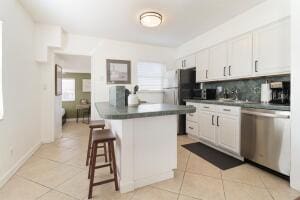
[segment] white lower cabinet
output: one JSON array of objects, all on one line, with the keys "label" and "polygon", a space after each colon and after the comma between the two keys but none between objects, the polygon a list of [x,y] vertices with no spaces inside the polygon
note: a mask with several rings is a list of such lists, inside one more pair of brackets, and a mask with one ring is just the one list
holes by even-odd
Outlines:
[{"label": "white lower cabinet", "polygon": [[222,114],[217,116],[217,126],[216,133],[218,137],[217,145],[220,147],[235,153],[240,154],[240,121],[239,116],[227,115]]},{"label": "white lower cabinet", "polygon": [[202,139],[207,141],[211,143],[215,143],[216,138],[214,122],[215,113],[206,111],[200,111],[199,114],[198,122],[199,130],[199,137]]},{"label": "white lower cabinet", "polygon": [[[240,140],[241,112],[240,107],[222,106],[218,105],[206,104],[197,104],[197,109],[198,123],[189,121],[187,119],[187,134],[193,136],[193,137],[197,136],[201,141],[201,142],[217,148],[235,155],[240,156]],[[208,107],[210,109],[204,109]],[[197,128],[195,127],[197,123]],[[196,134],[196,129],[198,132]]]}]

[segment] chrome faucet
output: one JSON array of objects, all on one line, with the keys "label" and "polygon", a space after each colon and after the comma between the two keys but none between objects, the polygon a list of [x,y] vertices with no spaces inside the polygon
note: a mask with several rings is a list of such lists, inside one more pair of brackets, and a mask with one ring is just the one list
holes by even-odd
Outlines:
[{"label": "chrome faucet", "polygon": [[232,90],[233,100],[238,101],[239,100],[238,97],[238,93],[239,93],[238,89],[234,89],[236,90]]}]

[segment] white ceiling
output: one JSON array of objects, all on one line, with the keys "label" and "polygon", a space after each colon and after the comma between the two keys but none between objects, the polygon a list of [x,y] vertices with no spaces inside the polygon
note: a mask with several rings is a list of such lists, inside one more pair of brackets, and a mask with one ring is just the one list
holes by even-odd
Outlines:
[{"label": "white ceiling", "polygon": [[[223,23],[233,17],[266,0],[19,0],[32,16],[36,22],[45,23],[55,25],[61,25],[63,29],[70,33],[107,38],[111,39],[166,46],[175,47]],[[142,27],[139,22],[139,15],[146,11],[155,11],[163,14],[163,21],[162,25],[156,28],[150,28]]]},{"label": "white ceiling", "polygon": [[63,69],[63,72],[82,73],[91,73],[91,57],[87,56],[75,55],[57,54],[56,55],[55,60],[56,64],[60,65]]}]

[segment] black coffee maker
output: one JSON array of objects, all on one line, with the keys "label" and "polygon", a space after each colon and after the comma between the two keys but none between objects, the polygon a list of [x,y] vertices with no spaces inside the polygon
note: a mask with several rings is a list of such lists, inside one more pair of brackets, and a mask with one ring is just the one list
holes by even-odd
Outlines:
[{"label": "black coffee maker", "polygon": [[290,104],[290,82],[284,81],[280,82],[274,82],[270,83],[270,87],[272,91],[272,97],[270,103],[275,104],[291,105]]}]

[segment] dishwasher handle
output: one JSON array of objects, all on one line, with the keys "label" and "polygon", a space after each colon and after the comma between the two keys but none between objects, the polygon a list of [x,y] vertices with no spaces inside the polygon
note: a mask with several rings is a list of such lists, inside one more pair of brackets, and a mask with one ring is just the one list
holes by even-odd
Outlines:
[{"label": "dishwasher handle", "polygon": [[272,113],[258,111],[246,110],[242,110],[242,114],[247,114],[252,115],[265,117],[276,118],[283,118],[288,119],[290,118],[290,114],[288,113],[283,113],[279,111],[277,114],[276,111]]}]

